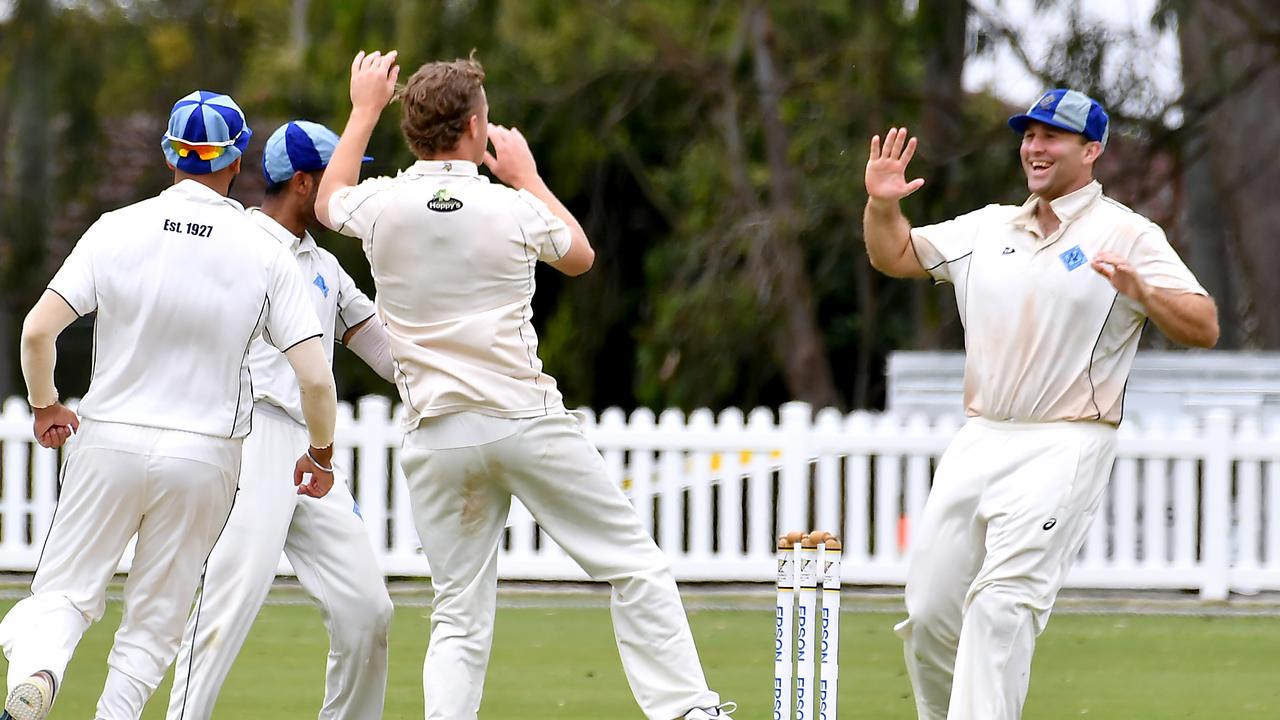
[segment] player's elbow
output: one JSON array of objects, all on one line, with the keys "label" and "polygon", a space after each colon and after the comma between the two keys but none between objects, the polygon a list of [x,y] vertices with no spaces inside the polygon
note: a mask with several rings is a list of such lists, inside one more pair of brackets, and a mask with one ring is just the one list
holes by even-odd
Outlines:
[{"label": "player's elbow", "polygon": [[56,340],[57,330],[39,313],[34,308],[24,319],[21,330],[20,343],[25,348],[50,343]]},{"label": "player's elbow", "polygon": [[318,398],[331,396],[336,397],[336,385],[331,372],[313,371],[297,377],[301,394],[305,397]]},{"label": "player's elbow", "polygon": [[1215,316],[1201,331],[1194,346],[1197,347],[1210,349],[1216,346],[1220,337],[1220,330],[1218,321]]},{"label": "player's elbow", "polygon": [[564,257],[554,263],[554,267],[560,272],[569,276],[579,276],[590,270],[594,266],[595,252],[584,235],[575,237],[570,250]]}]

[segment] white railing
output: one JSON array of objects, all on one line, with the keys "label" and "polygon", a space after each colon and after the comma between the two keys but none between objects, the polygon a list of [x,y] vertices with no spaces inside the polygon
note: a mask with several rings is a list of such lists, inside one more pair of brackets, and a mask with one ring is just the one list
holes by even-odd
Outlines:
[{"label": "white railing", "polygon": [[[769,410],[682,413],[608,410],[597,417],[584,413],[586,432],[603,453],[610,478],[624,486],[648,528],[671,559],[678,579],[689,581],[772,581],[774,537],[782,530],[833,528],[845,541],[844,581],[851,584],[898,585],[906,581],[905,553],[913,521],[923,508],[933,468],[959,422],[860,412],[847,415],[792,402],[776,416]],[[1189,417],[1144,424],[1128,418],[1120,430],[1119,455],[1108,492],[1068,584],[1075,587],[1196,589],[1207,599],[1224,599],[1231,591],[1280,590],[1280,426],[1264,428],[1252,417],[1237,418],[1225,410],[1211,412],[1200,421]],[[387,575],[424,576],[430,572],[419,548],[397,459],[399,436],[388,400],[374,397],[340,409],[337,461],[348,470],[365,522]],[[55,503],[58,456],[30,442],[31,420],[24,401],[7,401],[0,416],[0,570],[33,570]],[[584,575],[515,502],[498,562],[501,577],[522,579],[586,579]]]}]

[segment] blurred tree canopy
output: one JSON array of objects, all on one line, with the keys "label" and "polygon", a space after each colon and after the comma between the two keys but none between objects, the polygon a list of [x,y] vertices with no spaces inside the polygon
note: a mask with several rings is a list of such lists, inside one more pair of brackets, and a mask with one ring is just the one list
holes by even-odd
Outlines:
[{"label": "blurred tree canopy", "polygon": [[[845,407],[875,406],[883,400],[883,361],[891,349],[960,348],[963,338],[950,292],[884,278],[870,270],[861,241],[862,175],[870,135],[904,123],[922,136],[914,172],[929,181],[905,206],[917,223],[939,221],[989,202],[1020,202],[1026,195],[1004,102],[960,87],[965,59],[993,43],[1018,41],[963,0],[911,3],[889,0],[598,2],[551,0],[454,0],[388,3],[365,0],[133,0],[129,2],[16,0],[0,32],[0,392],[22,392],[15,342],[22,317],[85,228],[101,213],[159,192],[172,181],[158,148],[170,104],[196,88],[230,92],[244,109],[256,134],[232,194],[249,205],[261,201],[261,145],[278,124],[297,117],[324,122],[340,132],[346,116],[349,61],[357,49],[398,49],[405,79],[422,62],[476,54],[486,67],[492,120],[524,129],[550,185],[582,221],[597,248],[597,268],[577,280],[542,272],[535,306],[544,360],[572,405],[748,407],[794,399]],[[1231,44],[1179,25],[1189,70],[1182,128],[1170,130],[1165,107],[1116,119],[1114,161],[1100,169],[1110,194],[1125,202],[1171,208],[1161,222],[1213,291],[1227,293],[1223,319],[1237,345],[1280,348],[1280,320],[1259,321],[1255,309],[1277,291],[1260,280],[1275,261],[1259,255],[1261,224],[1244,216],[1233,167],[1217,156],[1242,142],[1213,118],[1232,102],[1259,119],[1259,135],[1277,141],[1275,118],[1277,61],[1275,21],[1262,0],[1232,0],[1209,9],[1170,0],[1151,21],[1168,24],[1202,11],[1237,25]],[[1136,90],[1099,85],[1100,68],[1117,39],[1078,23],[1036,72],[1050,85],[1071,83],[1108,103]],[[86,388],[91,336],[87,320],[64,333],[58,384],[66,396]],[[367,173],[390,174],[413,161],[399,134],[394,104],[375,133]],[[395,392],[347,354],[338,352],[339,390],[346,396]],[[326,233],[319,236],[368,292],[373,291],[358,243]],[[1245,266],[1254,282],[1235,282]]]}]

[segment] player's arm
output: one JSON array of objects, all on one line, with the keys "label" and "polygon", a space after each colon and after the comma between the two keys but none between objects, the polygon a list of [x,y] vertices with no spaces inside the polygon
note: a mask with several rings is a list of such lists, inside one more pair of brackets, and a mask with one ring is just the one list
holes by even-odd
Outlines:
[{"label": "player's arm", "polygon": [[[322,498],[333,484],[333,444],[336,421],[336,389],[331,369],[319,337],[311,337],[288,348],[284,353],[296,376],[299,385],[302,410],[310,438],[310,446],[295,466],[295,482],[299,493]],[[311,475],[310,483],[304,479],[303,475]]]},{"label": "player's arm", "polygon": [[358,184],[361,164],[370,139],[381,113],[394,95],[400,67],[394,63],[398,53],[393,50],[384,55],[376,51],[367,55],[362,51],[353,59],[350,89],[352,108],[350,117],[325,171],[318,189],[315,208],[317,219],[327,227],[337,230],[330,217],[329,208],[333,195],[341,190]]},{"label": "player's arm", "polygon": [[1218,313],[1215,301],[1210,296],[1155,287],[1142,279],[1141,275],[1123,258],[1110,252],[1100,252],[1090,262],[1094,270],[1108,279],[1116,291],[1132,299],[1140,305],[1149,319],[1168,337],[1175,342],[1192,347],[1210,348],[1216,345],[1219,337]]},{"label": "player's arm", "polygon": [[910,224],[901,211],[900,201],[921,187],[925,181],[919,178],[906,182],[905,170],[915,151],[918,140],[909,137],[906,128],[891,128],[886,135],[882,147],[879,135],[872,138],[865,177],[868,200],[864,213],[864,239],[871,265],[882,273],[894,277],[925,277],[929,275],[921,264],[912,246]]},{"label": "player's arm", "polygon": [[60,403],[54,381],[54,370],[56,363],[56,339],[78,316],[66,301],[52,290],[46,290],[24,320],[20,343],[20,364],[28,392],[28,400],[35,416],[34,433],[37,440],[44,447],[60,447],[79,428],[79,419],[74,413]]},{"label": "player's arm", "polygon": [[381,377],[389,382],[394,383],[394,366],[390,352],[389,339],[385,327],[372,316],[347,330],[341,340],[346,347],[359,357]]},{"label": "player's arm", "polygon": [[490,124],[488,131],[488,136],[494,152],[485,151],[484,163],[499,180],[516,189],[528,192],[546,204],[548,209],[569,228],[571,240],[568,250],[557,260],[549,263],[555,268],[566,275],[575,276],[583,274],[591,268],[596,256],[583,229],[578,221],[552,192],[537,172],[536,162],[525,138],[519,130]]}]

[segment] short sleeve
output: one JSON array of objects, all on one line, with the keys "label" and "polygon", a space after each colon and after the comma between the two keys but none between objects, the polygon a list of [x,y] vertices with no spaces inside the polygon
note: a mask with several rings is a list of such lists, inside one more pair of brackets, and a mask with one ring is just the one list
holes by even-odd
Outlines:
[{"label": "short sleeve", "polygon": [[1153,224],[1138,236],[1129,259],[1131,264],[1143,280],[1154,287],[1178,292],[1205,295],[1209,295],[1169,243],[1163,230]]},{"label": "short sleeve", "polygon": [[913,248],[922,267],[938,282],[954,282],[950,264],[971,255],[981,226],[982,219],[992,206],[983,209],[965,214],[950,220],[927,226],[912,228],[911,237]]},{"label": "short sleeve", "polygon": [[97,290],[94,263],[94,248],[106,232],[103,228],[104,220],[100,218],[85,232],[48,285],[48,289],[56,293],[81,317],[94,312],[97,308]]},{"label": "short sleeve", "polygon": [[374,304],[358,286],[341,265],[337,263],[338,288],[337,311],[335,320],[334,335],[334,342],[341,343],[345,335],[351,328],[372,317],[375,313]]},{"label": "short sleeve", "polygon": [[524,189],[517,191],[517,216],[525,236],[537,250],[539,260],[550,263],[561,259],[569,251],[572,241],[572,234],[566,223],[553,213],[546,203]]},{"label": "short sleeve", "polygon": [[305,340],[322,335],[314,307],[308,297],[307,288],[296,262],[281,246],[271,262],[268,290],[267,315],[263,335],[264,339],[283,352]]},{"label": "short sleeve", "polygon": [[344,188],[334,193],[329,200],[329,218],[334,230],[348,236],[367,240],[371,234],[373,226],[389,195],[388,191],[394,186],[394,178],[379,177],[365,180],[357,185]]}]

